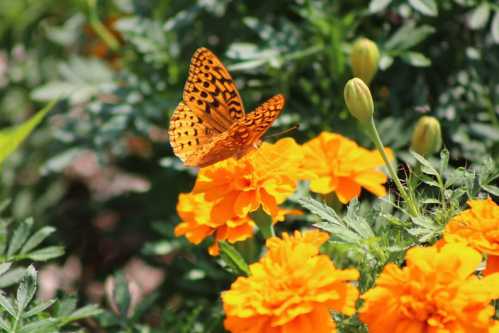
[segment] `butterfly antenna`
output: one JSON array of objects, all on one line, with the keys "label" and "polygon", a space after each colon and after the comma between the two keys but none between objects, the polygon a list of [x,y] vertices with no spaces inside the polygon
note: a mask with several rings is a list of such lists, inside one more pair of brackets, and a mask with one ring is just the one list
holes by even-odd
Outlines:
[{"label": "butterfly antenna", "polygon": [[274,137],[283,135],[284,134],[291,132],[299,128],[299,124],[298,123],[289,128],[280,132],[269,135],[266,136],[266,138]]}]

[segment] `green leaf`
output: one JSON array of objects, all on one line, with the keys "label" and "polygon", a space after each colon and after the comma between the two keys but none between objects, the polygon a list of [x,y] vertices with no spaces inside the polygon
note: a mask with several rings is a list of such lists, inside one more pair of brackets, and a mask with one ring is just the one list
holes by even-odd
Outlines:
[{"label": "green leaf", "polygon": [[22,313],[29,303],[33,298],[37,289],[37,273],[34,267],[30,265],[27,269],[25,274],[17,290],[17,294],[16,298],[18,310],[19,313]]},{"label": "green leaf", "polygon": [[430,162],[422,156],[417,153],[413,151],[410,151],[411,155],[422,165],[421,167],[421,171],[426,174],[432,175],[438,177],[439,175],[438,171],[434,168]]},{"label": "green leaf", "polygon": [[384,46],[385,50],[403,51],[411,48],[415,46],[424,40],[429,36],[435,32],[435,28],[427,25],[424,25],[416,28],[414,22],[409,22],[396,31],[393,36],[388,40]]},{"label": "green leaf", "polygon": [[431,66],[431,60],[424,55],[418,52],[406,52],[401,55],[401,59],[408,63],[409,64],[416,67],[426,67]]},{"label": "green leaf", "polygon": [[433,0],[409,0],[409,4],[415,9],[424,15],[436,17],[438,14],[438,8],[436,2]]},{"label": "green leaf", "polygon": [[45,261],[62,256],[64,253],[64,247],[60,246],[48,246],[50,247],[43,248],[39,250],[32,252],[26,255],[29,259],[36,261]]},{"label": "green leaf", "polygon": [[57,317],[66,317],[70,315],[76,309],[76,305],[77,301],[76,297],[71,296],[67,296],[55,305],[55,313]]},{"label": "green leaf", "polygon": [[499,187],[492,185],[481,185],[481,188],[487,192],[495,196],[499,196]]},{"label": "green leaf", "polygon": [[42,121],[45,116],[52,108],[55,105],[56,101],[53,101],[44,108],[38,112],[28,120],[21,124],[17,126],[12,127],[0,130],[0,169],[2,164],[7,157],[16,150],[18,146],[22,143],[38,124]]},{"label": "green leaf", "polygon": [[56,327],[57,329],[57,320],[53,318],[46,318],[48,319],[43,319],[32,322],[22,327],[23,328],[19,330],[19,333],[30,333],[37,332],[42,333],[57,332]]},{"label": "green leaf", "polygon": [[44,239],[54,232],[55,232],[55,228],[48,226],[42,228],[32,235],[24,245],[21,250],[19,254],[24,254],[28,252],[33,249],[41,243],[42,243]]},{"label": "green leaf", "polygon": [[11,329],[9,323],[4,319],[0,316],[0,328],[6,331],[7,332],[11,332]]},{"label": "green leaf", "polygon": [[488,20],[490,13],[490,7],[488,3],[487,2],[483,2],[482,4],[477,7],[468,15],[467,22],[470,29],[477,30],[483,28],[486,24]]},{"label": "green leaf", "polygon": [[1,276],[0,277],[0,289],[3,288],[10,286],[20,281],[24,275],[25,273],[25,268],[19,267],[10,270]]},{"label": "green leaf", "polygon": [[8,257],[12,256],[17,253],[19,249],[23,246],[29,236],[33,223],[33,218],[28,218],[20,223],[15,230],[9,245],[7,253]]},{"label": "green leaf", "polygon": [[13,305],[9,299],[4,296],[2,292],[0,292],[0,306],[6,311],[13,317],[17,316],[16,315],[16,312]]},{"label": "green leaf", "polygon": [[230,245],[226,242],[222,241],[223,242],[219,242],[221,252],[220,252],[222,260],[231,268],[233,274],[239,275],[243,274],[247,276],[250,274],[249,268],[243,257],[234,247]]},{"label": "green leaf", "polygon": [[369,4],[369,12],[372,13],[376,13],[384,10],[392,1],[393,0],[371,0]]},{"label": "green leaf", "polygon": [[70,314],[69,316],[63,318],[62,322],[64,323],[62,324],[67,324],[67,323],[85,318],[99,315],[103,311],[97,306],[99,305],[91,304],[78,309]]},{"label": "green leaf", "polygon": [[113,298],[118,307],[120,314],[120,318],[127,318],[129,308],[131,301],[131,297],[128,286],[128,282],[123,273],[119,271],[115,276],[115,282],[113,294]]},{"label": "green leaf", "polygon": [[274,232],[273,228],[272,217],[267,214],[263,209],[261,206],[257,210],[251,213],[250,214],[251,217],[255,222],[264,238],[267,239],[273,236],[274,236]]},{"label": "green leaf", "polygon": [[2,275],[9,270],[12,264],[11,262],[8,262],[0,264],[0,276]]},{"label": "green leaf", "polygon": [[25,312],[23,316],[24,318],[28,318],[35,315],[39,314],[39,313],[44,311],[54,304],[56,301],[57,300],[53,299],[46,302],[44,302],[36,306],[32,307],[29,311]]}]

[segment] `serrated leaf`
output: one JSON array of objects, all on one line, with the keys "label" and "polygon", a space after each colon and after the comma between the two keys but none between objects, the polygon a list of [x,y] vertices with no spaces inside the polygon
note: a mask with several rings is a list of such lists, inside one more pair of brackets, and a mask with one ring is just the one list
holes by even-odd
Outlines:
[{"label": "serrated leaf", "polygon": [[219,242],[220,247],[220,251],[221,257],[225,264],[232,269],[235,274],[239,275],[243,274],[247,276],[249,275],[249,268],[243,257],[234,247],[230,245],[226,242],[222,241],[223,242]]},{"label": "serrated leaf", "polygon": [[17,252],[23,245],[26,241],[29,236],[33,223],[33,218],[28,218],[19,224],[15,230],[9,244],[7,254],[8,257],[12,256],[17,253]]},{"label": "serrated leaf", "polygon": [[0,292],[0,306],[6,311],[13,317],[17,316],[16,315],[16,312],[12,303],[8,298],[4,296],[2,292]]},{"label": "serrated leaf", "polygon": [[424,15],[430,16],[434,17],[438,15],[438,10],[437,3],[433,0],[409,0],[409,4],[415,9]]},{"label": "serrated leaf", "polygon": [[25,273],[25,268],[19,267],[12,269],[7,272],[1,276],[0,277],[0,289],[3,288],[10,286],[20,281],[24,275]]},{"label": "serrated leaf", "polygon": [[33,249],[41,243],[50,235],[54,232],[55,232],[55,228],[54,228],[50,226],[47,226],[42,228],[33,234],[26,242],[22,248],[20,252],[20,254],[24,254],[28,252]]},{"label": "serrated leaf", "polygon": [[56,101],[53,101],[33,116],[28,120],[21,124],[13,127],[7,128],[0,130],[0,169],[3,162],[9,155],[15,151],[18,147],[27,137],[42,120],[45,116],[52,108],[55,105]]},{"label": "serrated leaf", "polygon": [[23,316],[24,318],[28,318],[37,314],[44,311],[54,304],[57,301],[54,299],[47,301],[40,304],[29,309],[29,311],[25,312]]},{"label": "serrated leaf", "polygon": [[123,273],[119,272],[120,273],[115,274],[115,281],[113,293],[113,298],[119,310],[121,318],[127,318],[127,316],[131,300],[131,296],[129,291],[128,282]]},{"label": "serrated leaf", "polygon": [[90,304],[76,310],[69,315],[62,319],[64,324],[74,321],[89,317],[91,317],[99,315],[103,311],[95,304]]},{"label": "serrated leaf", "polygon": [[46,318],[48,319],[43,319],[32,322],[22,327],[18,332],[21,333],[29,333],[38,332],[42,333],[48,332],[56,332],[57,326],[57,320],[53,318]]},{"label": "serrated leaf", "polygon": [[422,156],[417,153],[413,151],[410,151],[411,155],[422,165],[421,169],[423,173],[435,176],[439,176],[439,175],[438,171],[434,168],[430,162]]},{"label": "serrated leaf", "polygon": [[62,256],[64,253],[64,247],[60,246],[48,246],[50,247],[43,248],[39,250],[29,253],[25,256],[30,259],[36,261],[45,261]]},{"label": "serrated leaf", "polygon": [[393,0],[371,0],[369,4],[369,12],[372,13],[376,13],[384,10],[392,1]]},{"label": "serrated leaf", "polygon": [[33,298],[36,292],[37,288],[37,273],[34,267],[30,265],[27,269],[23,278],[20,283],[18,288],[16,297],[18,312],[22,313],[29,303]]}]

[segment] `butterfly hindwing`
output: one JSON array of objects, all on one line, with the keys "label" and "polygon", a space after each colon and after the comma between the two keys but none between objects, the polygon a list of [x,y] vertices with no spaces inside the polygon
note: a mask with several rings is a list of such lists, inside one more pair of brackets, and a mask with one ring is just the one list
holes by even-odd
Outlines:
[{"label": "butterfly hindwing", "polygon": [[184,88],[183,100],[195,114],[207,122],[214,128],[220,132],[228,129],[235,122],[243,118],[245,114],[241,98],[233,80],[230,74],[220,60],[209,50],[205,48],[199,48],[194,54],[192,58],[187,81]]},{"label": "butterfly hindwing", "polygon": [[170,120],[169,133],[169,140],[175,154],[184,161],[191,159],[194,156],[199,155],[199,153],[202,149],[202,147],[208,145],[214,136],[219,133],[207,124],[190,109],[187,105],[180,101]]}]

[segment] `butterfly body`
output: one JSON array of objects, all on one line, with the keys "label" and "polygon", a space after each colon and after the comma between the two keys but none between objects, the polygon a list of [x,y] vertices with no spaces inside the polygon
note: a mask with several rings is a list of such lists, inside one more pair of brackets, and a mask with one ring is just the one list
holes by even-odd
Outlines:
[{"label": "butterfly body", "polygon": [[170,120],[169,136],[171,145],[176,155],[183,160],[185,165],[203,167],[231,157],[239,158],[258,146],[261,137],[280,114],[284,108],[285,100],[282,95],[277,95],[271,98],[250,113],[246,114],[238,91],[228,71],[216,56],[206,48],[200,48],[193,55],[187,81],[184,88],[183,101],[179,103]]}]

